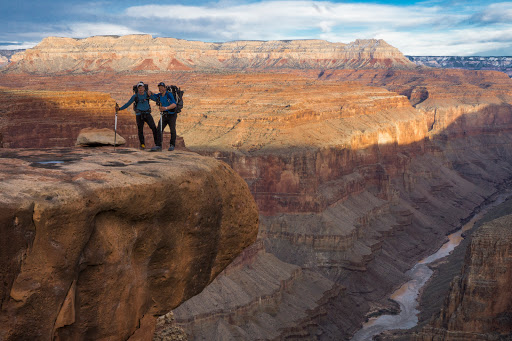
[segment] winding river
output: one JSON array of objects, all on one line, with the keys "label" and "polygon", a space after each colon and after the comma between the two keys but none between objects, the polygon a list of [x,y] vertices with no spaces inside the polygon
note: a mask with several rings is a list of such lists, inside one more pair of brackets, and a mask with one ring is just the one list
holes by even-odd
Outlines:
[{"label": "winding river", "polygon": [[472,228],[476,222],[482,218],[489,210],[504,202],[512,193],[508,191],[503,193],[498,194],[492,202],[486,206],[458,231],[448,236],[448,240],[437,252],[422,260],[406,273],[411,279],[392,294],[390,298],[398,302],[401,312],[397,315],[383,315],[372,318],[367,322],[363,326],[353,337],[350,341],[361,341],[372,340],[373,336],[377,335],[386,330],[399,329],[409,329],[415,326],[418,322],[418,299],[419,292],[432,275],[433,271],[429,269],[428,264],[446,256],[463,240],[462,233]]}]

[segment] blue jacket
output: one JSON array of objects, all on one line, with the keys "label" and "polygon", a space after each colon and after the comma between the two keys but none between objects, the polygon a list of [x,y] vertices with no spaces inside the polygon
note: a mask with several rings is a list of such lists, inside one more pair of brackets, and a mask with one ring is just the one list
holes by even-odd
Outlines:
[{"label": "blue jacket", "polygon": [[[176,104],[176,102],[172,94],[168,91],[166,91],[166,92],[163,96],[161,93],[155,94],[153,94],[150,98],[155,101],[159,100],[162,106],[166,107],[171,105],[172,104]],[[163,112],[161,113],[165,114],[174,114],[175,109],[171,109]]]},{"label": "blue jacket", "polygon": [[132,104],[135,100],[135,96],[138,96],[138,102],[135,109],[136,109],[136,115],[140,115],[142,110],[143,111],[145,112],[150,111],[150,107],[149,100],[151,97],[146,92],[142,95],[137,94],[139,93],[133,95],[127,103],[122,106],[119,110],[123,110],[125,109]]}]

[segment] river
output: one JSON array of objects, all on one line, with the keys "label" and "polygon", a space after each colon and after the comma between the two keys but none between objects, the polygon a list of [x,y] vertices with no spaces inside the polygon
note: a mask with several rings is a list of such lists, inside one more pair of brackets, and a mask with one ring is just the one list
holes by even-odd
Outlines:
[{"label": "river", "polygon": [[392,294],[390,298],[398,302],[401,312],[397,315],[383,315],[372,318],[367,322],[363,326],[353,337],[350,341],[364,341],[371,340],[375,336],[386,330],[399,329],[409,329],[415,326],[418,322],[418,303],[417,299],[421,289],[433,274],[427,264],[446,256],[463,240],[462,233],[472,228],[476,222],[482,218],[489,210],[504,202],[512,193],[508,191],[499,194],[487,205],[483,208],[475,215],[460,229],[456,232],[448,236],[448,241],[435,253],[425,258],[419,262],[411,269],[406,273],[411,279]]}]

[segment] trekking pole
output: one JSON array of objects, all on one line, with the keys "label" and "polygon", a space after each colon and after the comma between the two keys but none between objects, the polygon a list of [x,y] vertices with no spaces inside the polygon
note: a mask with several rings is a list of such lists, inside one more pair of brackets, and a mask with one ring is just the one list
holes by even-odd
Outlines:
[{"label": "trekking pole", "polygon": [[[163,130],[164,124],[164,114],[162,110],[160,110],[160,146],[162,149],[160,150],[163,150],[164,146],[164,128]],[[158,108],[161,109],[162,107],[162,103],[159,102],[158,104]]]},{"label": "trekking pole", "polygon": [[114,145],[114,153],[116,150],[116,145],[117,129],[117,125],[118,113],[118,109],[119,107],[117,103],[116,102],[115,115],[115,128]]}]

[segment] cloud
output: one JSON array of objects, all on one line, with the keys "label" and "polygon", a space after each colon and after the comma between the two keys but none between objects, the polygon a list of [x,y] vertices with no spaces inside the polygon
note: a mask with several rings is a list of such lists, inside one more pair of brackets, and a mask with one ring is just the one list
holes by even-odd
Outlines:
[{"label": "cloud", "polygon": [[469,20],[470,23],[479,24],[489,24],[504,23],[509,24],[512,20],[512,2],[504,2],[500,3],[490,4],[489,6],[473,15]]},{"label": "cloud", "polygon": [[34,31],[19,33],[18,37],[31,37],[35,36],[43,38],[50,36],[77,38],[83,38],[98,35],[117,35],[140,34],[145,33],[137,30],[130,27],[107,23],[73,23],[66,25],[52,25],[45,28],[47,30],[35,32]]},{"label": "cloud", "polygon": [[173,37],[183,39],[220,42],[234,40],[264,40],[323,39],[333,42],[348,43],[356,39],[380,38],[410,55],[471,55],[494,51],[512,50],[512,2],[493,3],[462,0],[427,0],[410,5],[388,5],[378,4],[373,0],[361,0],[357,3],[351,2],[293,0],[285,1],[276,0],[256,1],[213,0],[203,4],[199,1],[184,2],[164,0],[154,4],[145,4],[132,0],[117,2],[110,0],[96,0],[92,2],[66,2],[62,0],[55,0],[51,4],[43,1],[27,9],[21,5],[9,6],[10,14],[3,19],[6,30],[0,31],[0,41],[19,41],[20,45],[14,44],[0,44],[0,49],[22,46],[30,47],[47,36],[82,38],[97,35],[151,34],[156,37]]},{"label": "cloud", "polygon": [[204,6],[166,5],[144,5],[130,7],[126,9],[124,14],[136,20],[143,18],[151,20],[168,20],[169,24],[168,32],[172,31],[174,27],[180,27],[182,31],[197,31],[205,22],[205,36],[211,31],[212,27],[216,27],[215,33],[220,37],[236,39],[290,39],[290,35],[297,36],[297,32],[309,32],[310,36],[305,36],[301,38],[318,38],[310,35],[316,33],[338,32],[349,26],[372,27],[390,27],[404,29],[425,26],[439,25],[449,22],[458,21],[462,19],[458,14],[443,14],[440,7],[432,7],[420,8],[413,6],[397,6],[357,3],[338,3],[323,1],[264,1],[254,3],[231,5],[216,4]]},{"label": "cloud", "polygon": [[480,55],[486,55],[486,51],[497,50],[512,50],[512,28],[506,28],[501,30],[497,30],[493,28],[466,28],[464,29],[458,29],[447,32],[440,32],[434,33],[430,32],[418,33],[384,31],[375,33],[375,38],[383,39],[400,50],[407,55],[421,55],[444,56],[457,55],[461,56]]},{"label": "cloud", "polygon": [[98,35],[121,35],[136,34],[140,34],[145,33],[126,26],[107,23],[73,23],[62,33],[67,37],[72,37],[81,38],[93,36]]},{"label": "cloud", "polygon": [[0,50],[10,50],[27,49],[31,48],[37,45],[39,43],[37,42],[0,42]]}]

